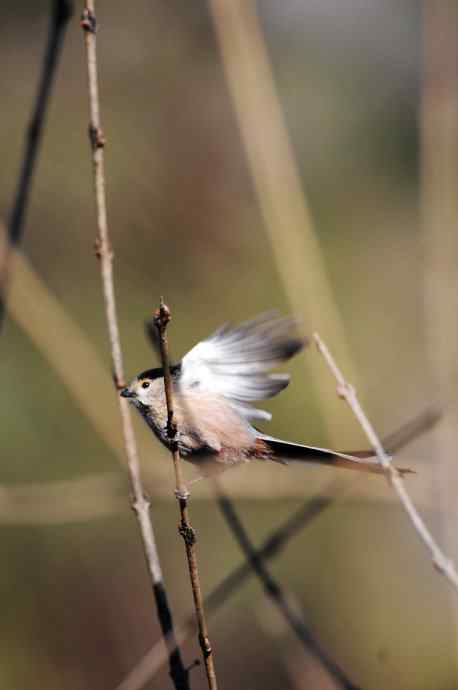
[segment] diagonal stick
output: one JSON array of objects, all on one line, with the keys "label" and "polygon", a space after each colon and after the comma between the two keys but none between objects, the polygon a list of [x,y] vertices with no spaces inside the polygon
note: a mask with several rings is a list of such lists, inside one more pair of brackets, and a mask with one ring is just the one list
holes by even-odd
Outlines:
[{"label": "diagonal stick", "polygon": [[19,246],[23,237],[25,218],[32,184],[33,174],[38,157],[49,102],[63,43],[66,27],[73,11],[73,3],[69,0],[52,0],[52,6],[47,41],[38,88],[31,117],[26,136],[23,158],[15,192],[14,199],[8,222],[8,229],[5,249],[0,258],[0,331],[3,325],[6,309],[6,293],[8,289],[9,277],[13,255],[13,250]]},{"label": "diagonal stick", "polygon": [[228,525],[252,569],[260,581],[267,596],[271,599],[306,650],[314,655],[337,684],[346,690],[358,690],[357,686],[353,684],[342,669],[334,662],[308,629],[302,616],[293,608],[281,587],[271,574],[264,560],[254,546],[231,501],[220,489],[217,484],[217,499],[219,507]]},{"label": "diagonal stick", "polygon": [[369,441],[380,463],[385,470],[390,484],[398,496],[403,507],[410,519],[416,532],[430,552],[435,568],[448,579],[455,589],[458,589],[458,576],[454,564],[443,552],[437,544],[415,507],[405,488],[404,484],[398,471],[391,463],[391,459],[385,450],[373,427],[364,412],[359,402],[355,389],[346,381],[326,345],[316,332],[314,337],[318,350],[325,360],[330,370],[337,382],[337,394],[347,402]]}]

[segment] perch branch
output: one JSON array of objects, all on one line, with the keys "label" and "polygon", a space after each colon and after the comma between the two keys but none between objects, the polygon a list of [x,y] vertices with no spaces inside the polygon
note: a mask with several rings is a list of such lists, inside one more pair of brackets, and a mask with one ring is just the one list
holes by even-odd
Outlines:
[{"label": "perch branch", "polygon": [[159,335],[160,352],[164,374],[164,384],[167,408],[167,430],[170,447],[173,459],[176,487],[176,496],[180,511],[180,521],[179,532],[183,538],[185,546],[196,615],[199,632],[199,641],[205,665],[208,684],[210,690],[217,690],[217,683],[212,646],[210,642],[199,576],[196,546],[196,534],[190,523],[188,507],[189,492],[184,481],[177,439],[177,427],[174,415],[174,404],[172,380],[170,369],[167,333],[167,327],[171,317],[169,309],[161,298],[161,304],[155,315],[155,322]]},{"label": "perch branch", "polygon": [[385,470],[388,479],[410,519],[418,535],[430,552],[433,563],[437,570],[446,577],[453,586],[458,590],[458,576],[454,564],[443,552],[435,541],[415,507],[405,488],[404,484],[398,471],[391,463],[391,459],[385,450],[373,427],[364,412],[359,402],[355,389],[346,381],[327,347],[317,333],[313,335],[319,351],[337,382],[337,394],[347,402],[373,448],[379,462]]},{"label": "perch branch", "polygon": [[0,330],[4,322],[6,306],[6,294],[8,287],[11,260],[13,255],[13,250],[20,244],[23,235],[25,218],[32,182],[33,174],[37,160],[50,97],[55,77],[67,24],[73,12],[73,3],[69,0],[52,0],[52,7],[47,40],[38,88],[31,117],[26,136],[24,152],[13,203],[8,223],[8,229],[5,249],[0,265]]},{"label": "perch branch", "polygon": [[[104,157],[105,138],[101,126],[97,69],[96,36],[97,26],[93,0],[86,0],[81,21],[85,42],[87,62],[90,118],[89,135],[92,152],[97,221],[96,253],[99,258],[115,384],[118,391],[124,386],[124,371],[115,298],[113,271],[113,253],[111,247],[108,227],[105,188]],[[133,508],[138,520],[147,564],[151,578],[158,616],[164,640],[168,651],[171,676],[177,690],[189,690],[188,673],[183,664],[178,646],[175,638],[171,613],[168,603],[150,513],[150,503],[145,497],[142,485],[137,448],[127,401],[118,396],[130,483],[133,495]]]}]

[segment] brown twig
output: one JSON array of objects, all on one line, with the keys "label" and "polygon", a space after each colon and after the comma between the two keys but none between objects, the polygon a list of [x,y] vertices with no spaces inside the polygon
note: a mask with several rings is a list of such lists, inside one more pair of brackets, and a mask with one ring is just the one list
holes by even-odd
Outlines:
[{"label": "brown twig", "polygon": [[174,404],[172,378],[170,370],[167,331],[167,327],[171,317],[170,311],[161,298],[160,306],[155,315],[155,321],[160,340],[160,349],[164,378],[164,384],[167,407],[167,430],[170,447],[173,459],[176,487],[176,496],[179,506],[181,516],[179,530],[185,545],[191,584],[199,632],[199,641],[204,660],[209,689],[217,690],[217,683],[212,646],[210,642],[199,576],[196,546],[196,534],[189,521],[188,502],[189,492],[184,481],[182,470],[182,462],[180,458],[177,439],[177,427],[174,415]]},{"label": "brown twig", "polygon": [[[113,254],[110,242],[108,227],[105,189],[104,156],[105,139],[101,125],[98,86],[96,42],[96,34],[97,26],[93,0],[86,0],[81,21],[85,42],[87,61],[90,117],[89,134],[92,150],[97,220],[96,254],[99,258],[115,384],[118,392],[124,385],[124,371],[114,290],[113,267]],[[130,483],[133,495],[133,507],[139,523],[145,556],[151,578],[158,616],[166,646],[169,654],[170,674],[177,690],[189,690],[188,673],[183,664],[178,646],[175,638],[171,613],[168,605],[158,553],[149,510],[151,505],[146,498],[142,486],[137,448],[127,401],[118,396]]]},{"label": "brown twig", "polygon": [[419,537],[430,551],[433,563],[437,570],[446,577],[453,586],[458,590],[458,576],[454,564],[443,552],[437,544],[416,509],[406,490],[400,474],[391,462],[391,458],[386,452],[374,429],[360,405],[355,389],[346,381],[327,347],[318,334],[314,334],[314,338],[320,353],[324,358],[330,370],[337,382],[337,394],[347,402],[365,434],[386,474],[404,509],[408,515]]},{"label": "brown twig", "polygon": [[32,114],[26,136],[24,153],[8,224],[8,230],[5,248],[0,264],[0,330],[5,317],[6,301],[6,293],[8,288],[10,265],[14,249],[18,247],[22,239],[25,219],[35,166],[37,160],[50,97],[61,52],[66,27],[73,11],[73,3],[69,0],[52,0],[52,7],[48,35],[38,88]]}]

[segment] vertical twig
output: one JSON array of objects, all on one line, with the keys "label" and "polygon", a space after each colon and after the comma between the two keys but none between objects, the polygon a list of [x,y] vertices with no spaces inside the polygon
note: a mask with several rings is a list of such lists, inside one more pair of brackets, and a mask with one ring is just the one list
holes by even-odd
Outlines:
[{"label": "vertical twig", "polygon": [[4,322],[6,305],[6,293],[8,288],[10,265],[13,251],[21,242],[24,229],[24,224],[35,166],[38,156],[48,106],[61,51],[66,27],[73,11],[73,3],[69,0],[52,0],[52,6],[47,41],[36,98],[26,137],[24,153],[8,224],[8,229],[5,248],[0,263],[0,331]]},{"label": "vertical twig", "polygon": [[357,397],[355,389],[346,381],[327,347],[317,333],[313,335],[319,351],[337,382],[337,395],[346,401],[367,437],[380,463],[385,470],[391,486],[398,496],[402,506],[408,515],[416,532],[431,553],[433,563],[437,570],[447,578],[454,588],[458,589],[458,575],[452,561],[447,558],[435,541],[416,509],[406,490],[400,474],[393,465],[374,429],[363,410]]},{"label": "vertical twig", "polygon": [[[99,258],[115,384],[118,391],[124,386],[124,372],[115,298],[113,272],[113,255],[108,230],[105,187],[104,160],[105,137],[102,131],[99,102],[96,45],[96,34],[97,26],[93,0],[86,0],[81,22],[84,33],[87,61],[90,117],[89,134],[92,151],[97,220],[96,254]],[[158,553],[149,510],[150,504],[143,492],[137,448],[127,401],[118,396],[130,483],[133,494],[133,507],[139,523],[145,555],[151,578],[158,616],[164,639],[169,654],[170,674],[177,690],[188,690],[188,672],[184,667],[175,637],[170,609],[168,605]]]},{"label": "vertical twig", "polygon": [[306,651],[312,653],[338,685],[347,690],[358,690],[357,686],[352,683],[343,671],[327,654],[308,629],[299,613],[294,610],[281,588],[269,571],[263,559],[253,545],[240,519],[237,514],[231,501],[217,487],[217,499],[219,507],[227,523],[244,554],[250,566],[261,582],[265,592],[275,605],[303,645]]},{"label": "vertical twig", "polygon": [[174,415],[174,404],[172,380],[170,371],[167,332],[167,326],[171,318],[170,311],[161,298],[160,307],[155,316],[155,321],[160,339],[160,350],[164,376],[164,383],[167,408],[167,429],[171,452],[173,457],[176,487],[176,496],[179,506],[181,517],[179,531],[184,541],[194,602],[199,631],[199,641],[205,664],[209,690],[218,690],[212,647],[210,642],[199,577],[196,547],[196,534],[189,521],[188,504],[189,493],[185,484],[182,471],[182,462],[179,455],[177,436],[177,427]]}]

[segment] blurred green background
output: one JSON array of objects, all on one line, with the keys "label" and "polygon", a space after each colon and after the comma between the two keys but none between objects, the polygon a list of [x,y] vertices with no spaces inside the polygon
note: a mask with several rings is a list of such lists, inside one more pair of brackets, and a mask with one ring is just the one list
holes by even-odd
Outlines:
[{"label": "blurred green background", "polygon": [[[0,526],[4,558],[0,578],[1,615],[0,688],[114,688],[159,637],[136,523],[130,509],[116,401],[112,389],[109,354],[98,265],[94,256],[95,218],[89,145],[85,56],[77,3],[66,37],[28,211],[23,252],[41,287],[33,290],[21,263],[11,286],[11,312],[1,336],[1,360],[3,445],[0,486]],[[438,142],[420,134],[422,94],[422,38],[431,36],[432,55],[453,62],[456,21],[444,36],[419,2],[261,0],[257,7],[283,111],[333,294],[341,316],[364,403],[380,434],[388,433],[435,401],[444,405],[445,417],[437,432],[405,448],[398,461],[417,470],[407,488],[450,556],[458,556],[453,488],[458,482],[454,461],[456,314],[446,292],[455,283],[456,248],[453,199],[458,135],[453,124],[457,100],[446,77],[431,102]],[[246,319],[270,308],[291,311],[280,268],[273,257],[221,61],[207,3],[101,1],[97,3],[100,92],[104,127],[109,221],[115,253],[116,290],[127,375],[155,365],[156,361],[142,327],[163,294],[173,313],[170,341],[176,358],[225,321]],[[327,652],[363,690],[452,690],[458,687],[456,618],[450,585],[436,573],[406,518],[382,479],[343,477],[348,493],[300,533],[271,566]],[[253,578],[209,621],[221,688],[337,688],[299,644]],[[0,6],[2,122],[1,217],[8,219],[45,41],[50,3],[3,1]],[[293,380],[286,392],[264,406],[274,414],[268,433],[316,445],[365,446],[363,436],[342,402],[331,434],[323,400],[335,398],[334,385],[313,347],[288,365]],[[326,490],[336,471],[251,465],[226,474],[225,482],[256,544],[308,497]],[[193,606],[178,535],[170,459],[136,417],[142,465],[175,620],[181,621]],[[213,501],[208,486],[197,484],[190,511],[199,539],[205,593],[243,559]],[[80,380],[79,401],[55,369],[57,359]],[[148,685],[152,688],[171,688],[165,667]],[[201,667],[192,671],[192,688],[207,687]],[[183,648],[188,663],[199,654],[194,640]],[[320,392],[310,378],[310,366],[320,369]],[[92,404],[102,421],[102,436],[88,411]],[[301,313],[306,334],[320,327]],[[441,108],[452,123],[441,136]],[[438,162],[424,150],[450,152]],[[267,140],[264,155],[276,175]],[[444,3],[455,21],[454,3]],[[327,343],[338,354],[341,343]]]}]

